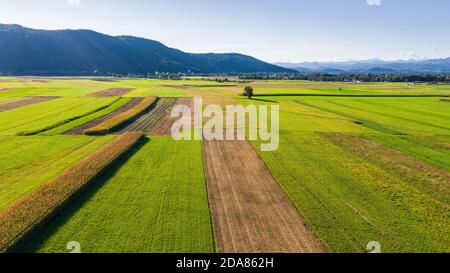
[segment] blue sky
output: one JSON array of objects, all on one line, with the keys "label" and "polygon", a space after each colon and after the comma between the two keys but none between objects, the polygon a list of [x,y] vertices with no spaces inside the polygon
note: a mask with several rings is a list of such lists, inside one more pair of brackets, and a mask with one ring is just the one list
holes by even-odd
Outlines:
[{"label": "blue sky", "polygon": [[77,28],[91,29],[112,35],[129,34],[161,41],[169,46],[190,52],[238,52],[251,55],[269,62],[284,61],[294,62],[307,61],[350,60],[376,58],[388,59],[437,58],[450,56],[450,0],[267,0],[58,0],[0,0],[0,23],[15,23],[34,28],[53,29]]}]

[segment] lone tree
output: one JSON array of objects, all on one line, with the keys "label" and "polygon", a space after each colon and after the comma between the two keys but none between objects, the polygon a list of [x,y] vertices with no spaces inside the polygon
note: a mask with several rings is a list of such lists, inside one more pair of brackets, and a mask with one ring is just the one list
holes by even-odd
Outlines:
[{"label": "lone tree", "polygon": [[243,95],[248,97],[250,100],[254,94],[254,92],[253,87],[249,86],[245,87]]}]

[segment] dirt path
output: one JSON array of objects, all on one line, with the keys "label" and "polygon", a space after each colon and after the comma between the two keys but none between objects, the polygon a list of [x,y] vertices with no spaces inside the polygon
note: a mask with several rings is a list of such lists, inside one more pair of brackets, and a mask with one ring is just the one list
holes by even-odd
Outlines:
[{"label": "dirt path", "polygon": [[135,89],[131,88],[111,88],[113,89],[109,89],[93,93],[88,95],[88,96],[95,97],[106,97],[123,96],[129,93]]},{"label": "dirt path", "polygon": [[[163,118],[154,126],[152,130],[150,130],[149,135],[154,136],[170,136],[171,134],[171,128],[173,124],[177,119],[178,118],[172,118],[171,116],[171,112],[172,108],[168,108],[164,114]],[[173,106],[174,107],[180,105],[184,105],[190,107],[191,111],[193,111],[193,99],[191,98],[178,98]]]},{"label": "dirt path", "polygon": [[30,105],[48,101],[59,98],[60,97],[28,97],[20,99],[14,101],[6,102],[7,103],[0,104],[0,112],[2,112]]},{"label": "dirt path", "polygon": [[94,120],[74,129],[65,133],[67,135],[80,135],[84,134],[84,131],[88,129],[92,128],[107,120],[115,117],[131,109],[141,102],[144,98],[134,98],[128,103],[122,107],[115,111],[101,118]]},{"label": "dirt path", "polygon": [[135,121],[120,131],[120,133],[129,132],[140,132],[149,133],[169,112],[169,115],[174,104],[176,100],[173,98],[161,98],[154,107],[150,109],[147,113],[143,115]]},{"label": "dirt path", "polygon": [[254,149],[247,141],[205,141],[203,144],[206,178],[215,234],[217,251],[228,253],[296,253],[325,252],[325,249],[318,238],[314,235],[303,219],[274,179]]}]

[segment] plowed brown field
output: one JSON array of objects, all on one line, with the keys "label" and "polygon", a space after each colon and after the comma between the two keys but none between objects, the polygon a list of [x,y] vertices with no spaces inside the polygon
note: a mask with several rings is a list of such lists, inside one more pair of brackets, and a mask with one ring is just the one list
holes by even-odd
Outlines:
[{"label": "plowed brown field", "polygon": [[0,112],[2,112],[10,110],[17,108],[26,106],[39,103],[44,102],[58,98],[59,97],[26,97],[28,98],[24,98],[13,101],[0,104]]},{"label": "plowed brown field", "polygon": [[242,141],[205,141],[203,145],[206,177],[208,185],[208,191],[218,252],[235,253],[298,253],[321,252],[326,251],[319,239],[315,236],[273,177],[256,152],[248,142]]},{"label": "plowed brown field", "polygon": [[119,96],[123,96],[129,93],[135,89],[132,88],[111,88],[113,89],[109,89],[105,90],[90,94],[89,96],[94,97],[108,97]]}]

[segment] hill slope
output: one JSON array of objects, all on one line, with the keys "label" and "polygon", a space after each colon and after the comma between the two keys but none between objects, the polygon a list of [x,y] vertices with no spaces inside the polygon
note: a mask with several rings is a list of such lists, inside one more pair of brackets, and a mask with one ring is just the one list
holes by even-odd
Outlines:
[{"label": "hill slope", "polygon": [[115,73],[122,74],[134,73],[139,74],[154,73],[155,71],[164,72],[224,73],[267,72],[291,72],[292,70],[266,63],[249,56],[234,53],[224,54],[192,54],[168,47],[156,41],[130,36],[110,36],[88,30],[37,30],[23,27],[19,25],[8,25],[0,24],[0,74],[17,75],[86,75]]}]

